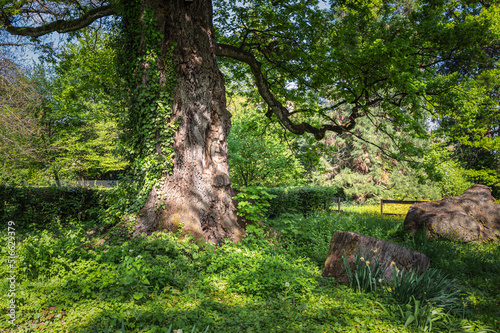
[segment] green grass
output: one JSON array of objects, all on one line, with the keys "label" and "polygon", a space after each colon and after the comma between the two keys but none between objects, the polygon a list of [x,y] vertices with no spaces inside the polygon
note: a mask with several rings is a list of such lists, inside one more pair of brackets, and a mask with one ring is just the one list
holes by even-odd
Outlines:
[{"label": "green grass", "polygon": [[[406,317],[399,310],[405,308],[384,293],[358,293],[329,279],[320,278],[331,237],[337,230],[346,230],[392,241],[425,253],[431,258],[431,267],[438,268],[456,280],[467,293],[467,312],[437,320],[433,331],[478,331],[485,327],[500,332],[500,262],[500,246],[496,244],[459,244],[446,241],[430,242],[424,239],[410,237],[401,230],[402,217],[382,216],[368,206],[343,207],[344,214],[316,212],[306,217],[297,215],[283,216],[267,223],[281,232],[279,238],[268,239],[266,229],[250,228],[247,238],[238,244],[226,243],[218,247],[198,242],[188,237],[181,239],[179,234],[156,233],[150,236],[130,239],[128,229],[116,227],[106,235],[87,235],[88,227],[82,221],[48,231],[33,230],[17,234],[18,273],[16,283],[17,320],[16,332],[93,332],[93,326],[103,333],[107,323],[111,326],[110,332],[121,332],[122,318],[127,332],[167,332],[170,327],[188,332],[227,332],[418,332],[416,325],[405,327]],[[4,245],[0,259],[2,295],[8,294],[7,251]],[[0,302],[0,311],[6,312],[9,299],[3,296]],[[6,320],[1,320],[0,329],[7,332],[11,327]],[[7,230],[2,230],[2,239],[6,245]]]},{"label": "green grass", "polygon": [[[341,208],[346,212],[364,214],[372,214],[380,217],[380,203],[376,204],[358,204],[348,203],[345,207]],[[390,214],[395,215],[399,215],[404,218],[408,211],[411,206],[410,204],[405,204],[385,203],[383,206],[384,217],[386,213],[388,215]],[[401,220],[397,219],[395,221],[399,222]]]}]

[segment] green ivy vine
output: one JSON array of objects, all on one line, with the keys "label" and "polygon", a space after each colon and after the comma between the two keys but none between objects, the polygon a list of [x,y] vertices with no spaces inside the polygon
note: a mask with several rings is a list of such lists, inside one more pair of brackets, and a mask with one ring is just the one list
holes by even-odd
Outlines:
[{"label": "green ivy vine", "polygon": [[143,8],[139,0],[119,0],[118,11],[122,18],[120,26],[120,33],[116,43],[118,51],[117,64],[120,74],[124,79],[128,93],[128,107],[121,125],[123,133],[121,137],[122,147],[131,165],[131,170],[122,183],[122,189],[116,189],[118,193],[110,209],[119,214],[135,215],[144,205],[146,199],[153,186],[162,186],[161,182],[168,173],[172,172],[174,151],[173,146],[173,136],[179,124],[172,120],[173,93],[177,82],[173,68],[172,45],[170,51],[163,55],[160,48],[164,36],[159,30],[155,21],[155,12],[150,8]]}]

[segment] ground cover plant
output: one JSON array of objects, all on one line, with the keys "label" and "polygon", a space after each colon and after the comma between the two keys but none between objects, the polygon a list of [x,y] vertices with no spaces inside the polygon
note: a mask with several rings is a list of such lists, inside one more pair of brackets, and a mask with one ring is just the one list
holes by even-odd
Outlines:
[{"label": "ground cover plant", "polygon": [[[127,332],[167,332],[181,329],[185,332],[411,332],[430,330],[437,332],[498,331],[500,327],[499,297],[500,265],[497,261],[500,251],[499,244],[460,244],[446,241],[430,242],[423,238],[407,236],[401,229],[402,218],[397,216],[381,216],[360,205],[344,207],[344,213],[315,211],[307,215],[285,215],[265,222],[278,231],[278,237],[271,237],[268,229],[251,224],[246,238],[238,244],[226,242],[218,246],[203,243],[180,233],[157,233],[131,238],[127,225],[115,226],[108,232],[96,233],[94,222],[77,219],[42,230],[28,229],[17,234],[17,288],[16,292],[17,314],[15,330],[3,319],[0,328],[4,332],[91,332],[96,331],[122,332],[122,327]],[[320,277],[331,236],[336,230],[348,230],[399,243],[425,253],[431,258],[431,267],[439,269],[465,291],[461,311],[453,312],[412,299],[408,304],[399,303],[380,287],[376,292],[362,293],[338,284],[333,279]],[[1,293],[7,294],[7,271],[2,269]],[[5,245],[0,260],[1,267],[7,267]],[[1,298],[1,312],[6,313],[8,298]],[[1,238],[6,243],[7,235],[5,227]]]},{"label": "ground cover plant", "polygon": [[[487,184],[498,194],[500,160],[499,111],[498,77],[500,61],[500,9],[498,1],[369,1],[283,0],[279,1],[157,0],[2,0],[0,15],[0,184],[65,185],[66,180],[119,179],[119,186],[108,193],[51,189],[0,189],[0,219],[9,225],[0,232],[7,245],[1,249],[0,291],[16,295],[0,301],[0,310],[11,311],[15,299],[17,331],[224,332],[468,331],[498,330],[498,250],[495,244],[456,244],[441,240],[431,243],[419,236],[409,237],[401,228],[402,217],[380,216],[372,207],[349,205],[342,214],[325,213],[325,200],[336,196],[361,201],[385,198],[435,198],[457,195],[474,183]],[[347,288],[320,276],[331,237],[338,230],[348,230],[396,242],[429,254],[434,264],[428,276],[401,271],[401,283],[383,284],[361,256],[350,277],[358,278],[358,288]],[[61,43],[53,43],[51,32],[61,33]],[[212,242],[214,246],[189,237],[188,233]],[[451,297],[453,306],[434,300]],[[0,330],[15,330],[4,322]],[[428,298],[430,289],[438,296]]]}]

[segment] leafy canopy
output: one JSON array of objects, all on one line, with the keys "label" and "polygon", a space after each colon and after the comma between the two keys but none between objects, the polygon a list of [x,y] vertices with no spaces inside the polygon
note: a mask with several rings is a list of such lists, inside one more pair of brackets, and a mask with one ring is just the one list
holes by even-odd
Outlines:
[{"label": "leafy canopy", "polygon": [[[498,97],[495,81],[499,54],[499,32],[500,12],[497,2],[442,0],[433,1],[401,0],[388,2],[380,0],[362,1],[358,0],[322,1],[288,0],[265,1],[261,0],[228,1],[214,0],[214,21],[217,37],[217,44],[214,49],[221,64],[230,70],[234,80],[251,81],[268,107],[263,113],[294,134],[310,133],[319,141],[327,132],[348,133],[354,129],[360,117],[373,118],[379,116],[373,111],[379,108],[385,110],[383,116],[401,131],[417,137],[426,136],[425,120],[430,114],[437,119],[444,117],[459,118],[458,129],[466,128],[475,136],[489,137],[488,141],[475,140],[477,144],[493,147],[498,146],[496,134],[484,135],[484,128],[497,129],[493,124],[497,118],[487,115],[497,111]],[[5,0],[0,8],[0,27],[11,34],[38,37],[54,31],[64,32],[75,31],[101,18],[118,13],[118,7],[126,2],[86,0],[44,1],[40,0],[26,1]],[[374,130],[383,130],[382,125],[374,125]]]},{"label": "leafy canopy", "polygon": [[48,88],[49,93],[46,109],[46,121],[52,129],[51,142],[57,152],[53,157],[53,163],[63,174],[65,178],[101,179],[107,173],[123,170],[126,165],[118,150],[118,136],[117,111],[123,109],[123,96],[119,94],[120,81],[117,77],[115,67],[113,66],[114,50],[109,47],[110,37],[98,29],[86,29],[76,43],[67,45],[59,55],[59,61],[53,64],[53,74],[50,78]]},{"label": "leafy canopy", "polygon": [[[269,105],[269,116],[276,115],[286,128],[295,133],[311,132],[317,139],[323,137],[325,131],[344,133],[352,130],[357,119],[361,117],[377,118],[376,108],[383,108],[385,117],[402,132],[419,137],[426,136],[425,118],[430,114],[437,116],[460,111],[453,106],[458,103],[475,106],[466,108],[469,116],[492,111],[481,101],[488,91],[493,91],[493,86],[481,84],[476,94],[464,94],[468,85],[479,83],[476,79],[493,74],[485,71],[495,67],[498,59],[498,33],[499,11],[497,6],[474,1],[393,1],[330,1],[330,7],[319,1],[256,1],[228,2],[216,1],[217,9],[215,19],[221,44],[229,45],[221,53],[237,60],[247,62],[251,67],[241,66],[239,62],[229,61],[223,64],[230,68],[235,78],[246,79],[250,69],[255,76],[254,67],[260,67],[265,84],[260,84],[258,76],[255,82],[264,99]],[[455,104],[446,106],[437,102],[453,99]],[[373,127],[380,131],[387,122],[380,122]],[[341,107],[350,111],[337,118]],[[266,89],[274,94],[277,101],[266,95]],[[238,52],[246,57],[231,54]],[[305,123],[315,127],[310,129]]]}]

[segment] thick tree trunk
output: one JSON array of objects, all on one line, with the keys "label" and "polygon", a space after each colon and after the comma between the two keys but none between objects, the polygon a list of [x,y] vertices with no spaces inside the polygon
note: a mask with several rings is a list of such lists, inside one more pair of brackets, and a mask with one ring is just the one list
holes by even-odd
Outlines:
[{"label": "thick tree trunk", "polygon": [[136,233],[178,228],[182,223],[184,231],[206,240],[218,243],[224,238],[239,240],[244,232],[243,226],[238,224],[232,199],[232,192],[227,159],[227,148],[226,139],[230,129],[230,114],[226,108],[224,78],[218,67],[215,54],[215,43],[212,19],[212,6],[210,0],[195,0],[191,2],[183,0],[145,0],[145,4],[154,10],[158,26],[164,37],[162,48],[165,55],[173,44],[174,67],[177,77],[177,86],[175,92],[173,106],[173,119],[180,124],[174,136],[174,148],[175,154],[173,174],[166,176],[165,185],[159,190],[152,190],[143,209],[139,213]]}]

